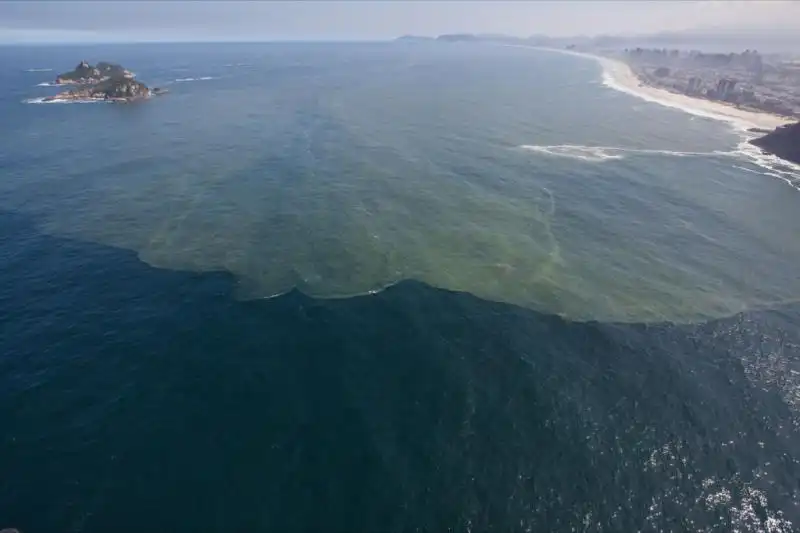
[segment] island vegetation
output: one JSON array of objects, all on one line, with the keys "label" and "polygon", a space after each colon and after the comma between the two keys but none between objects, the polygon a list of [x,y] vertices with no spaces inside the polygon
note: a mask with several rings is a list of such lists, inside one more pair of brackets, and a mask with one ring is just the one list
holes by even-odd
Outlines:
[{"label": "island vegetation", "polygon": [[91,101],[102,100],[122,102],[127,102],[144,99],[167,91],[157,88],[151,89],[143,83],[136,80],[134,74],[120,65],[107,62],[100,62],[93,66],[86,61],[82,61],[71,71],[60,74],[56,77],[56,85],[76,85],[76,88],[45,98],[45,101]]},{"label": "island vegetation", "polygon": [[124,78],[131,79],[135,77],[133,73],[125,69],[121,65],[105,62],[100,62],[93,66],[85,61],[81,61],[72,71],[60,74],[56,78],[56,85],[97,83],[114,78]]}]

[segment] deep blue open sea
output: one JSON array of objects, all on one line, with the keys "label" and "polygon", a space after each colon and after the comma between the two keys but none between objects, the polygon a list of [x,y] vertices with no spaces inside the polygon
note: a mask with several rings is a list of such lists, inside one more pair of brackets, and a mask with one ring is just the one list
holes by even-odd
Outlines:
[{"label": "deep blue open sea", "polygon": [[[456,531],[605,532],[786,532],[800,529],[800,190],[800,175],[745,147],[743,127],[641,100],[606,85],[596,61],[538,50],[477,45],[296,43],[0,47],[0,525],[27,533],[120,532],[355,532]],[[150,86],[167,87],[170,94],[137,104],[43,104],[40,99],[59,90],[46,84],[83,60],[120,62]]]}]

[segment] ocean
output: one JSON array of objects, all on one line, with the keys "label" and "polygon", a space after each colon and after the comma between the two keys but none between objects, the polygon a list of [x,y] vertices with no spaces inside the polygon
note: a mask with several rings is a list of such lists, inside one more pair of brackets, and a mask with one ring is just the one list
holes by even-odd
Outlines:
[{"label": "ocean", "polygon": [[[799,171],[746,145],[748,125],[643,99],[619,88],[596,60],[540,50],[485,45],[424,43],[289,43],[285,44],[167,44],[0,47],[0,526],[35,532],[361,531],[782,532],[800,529],[800,304]],[[134,104],[42,103],[55,76],[83,60],[119,62],[149,86],[169,88],[169,95]]]}]

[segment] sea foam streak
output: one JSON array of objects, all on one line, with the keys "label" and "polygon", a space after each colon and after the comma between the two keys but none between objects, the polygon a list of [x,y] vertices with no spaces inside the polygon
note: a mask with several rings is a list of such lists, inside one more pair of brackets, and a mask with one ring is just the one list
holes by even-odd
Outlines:
[{"label": "sea foam streak", "polygon": [[217,79],[216,77],[206,76],[202,77],[194,78],[191,77],[185,78],[179,78],[174,80],[175,83],[180,83],[198,81],[206,81],[210,80]]},{"label": "sea foam streak", "polygon": [[26,69],[25,72],[33,73],[36,72],[50,72],[54,69],[48,68],[33,68],[29,69]]},{"label": "sea foam streak", "polygon": [[589,162],[602,162],[623,159],[626,154],[653,155],[660,155],[680,157],[711,157],[731,155],[731,153],[721,152],[696,152],[616,147],[573,145],[522,145],[520,148],[542,154],[553,156],[577,159]]},{"label": "sea foam streak", "polygon": [[109,103],[111,102],[102,99],[82,100],[47,100],[45,96],[23,100],[23,103],[28,104],[78,104],[101,103]]},{"label": "sea foam streak", "polygon": [[800,190],[800,165],[789,162],[771,154],[764,152],[759,148],[749,143],[750,138],[745,138],[732,153],[746,160],[753,165],[763,169],[759,174],[777,178],[785,182],[794,188]]}]

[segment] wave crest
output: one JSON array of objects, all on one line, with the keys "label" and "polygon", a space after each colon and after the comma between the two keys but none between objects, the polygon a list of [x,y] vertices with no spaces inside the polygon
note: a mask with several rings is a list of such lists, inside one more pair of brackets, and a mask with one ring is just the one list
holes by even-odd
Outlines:
[{"label": "wave crest", "polygon": [[181,83],[199,81],[207,81],[211,80],[218,79],[218,78],[210,76],[203,76],[205,77],[201,77],[195,78],[191,77],[183,78],[179,78],[174,80],[175,83]]},{"label": "wave crest", "polygon": [[763,151],[749,142],[753,137],[746,137],[737,147],[737,149],[732,153],[746,160],[751,164],[762,169],[760,172],[740,167],[738,168],[780,179],[796,189],[800,190],[800,165],[788,161]]},{"label": "wave crest", "polygon": [[620,147],[573,145],[563,144],[565,145],[520,145],[522,149],[546,155],[576,159],[589,162],[603,162],[624,159],[628,154],[639,155],[661,155],[679,157],[712,157],[730,155],[726,152],[699,152],[652,149],[644,149]]},{"label": "wave crest", "polygon": [[48,100],[47,97],[38,97],[24,100],[23,99],[23,103],[28,104],[77,104],[100,103],[107,103],[107,101],[99,99],[89,100]]}]

